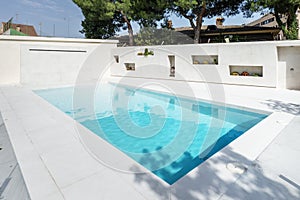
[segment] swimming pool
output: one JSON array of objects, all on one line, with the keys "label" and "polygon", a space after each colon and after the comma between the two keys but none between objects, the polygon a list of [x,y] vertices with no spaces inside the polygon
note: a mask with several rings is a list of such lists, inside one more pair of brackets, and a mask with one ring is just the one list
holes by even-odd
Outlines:
[{"label": "swimming pool", "polygon": [[74,87],[42,90],[41,89],[34,92],[76,120],[91,131],[105,140],[151,171],[166,182],[172,184],[224,147],[255,125],[268,116],[268,114],[214,104],[207,102],[195,100],[139,89],[109,84],[104,84],[97,88],[93,97],[93,105],[89,105],[90,101],[84,101],[87,97],[83,94],[78,96],[74,96]]}]

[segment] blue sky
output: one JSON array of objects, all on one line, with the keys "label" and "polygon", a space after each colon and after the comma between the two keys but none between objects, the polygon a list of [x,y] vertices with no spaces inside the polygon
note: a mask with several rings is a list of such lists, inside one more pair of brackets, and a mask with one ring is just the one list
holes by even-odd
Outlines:
[{"label": "blue sky", "polygon": [[40,27],[43,36],[53,36],[68,37],[66,36],[75,37],[82,37],[84,36],[78,32],[81,30],[81,21],[84,19],[80,9],[70,0],[0,0],[0,21],[6,22],[12,17],[14,17],[13,23],[18,23],[34,25],[37,32],[40,33]]},{"label": "blue sky", "polygon": [[[34,25],[35,28],[38,34],[42,33],[42,36],[70,37],[85,37],[78,31],[82,29],[81,22],[84,18],[79,7],[70,0],[0,0],[0,21],[6,22],[12,17],[14,17],[13,22],[18,23]],[[256,14],[254,18],[245,18],[241,15],[237,15],[226,19],[224,25],[235,24],[241,24],[249,22],[259,17],[260,16]],[[172,18],[174,27],[178,27],[189,26],[188,22],[185,18],[180,19],[174,16]],[[204,24],[215,24],[215,18],[211,19],[205,19]],[[135,24],[133,25],[135,32],[138,30],[138,26]],[[125,34],[127,31],[123,31],[119,34]]]}]

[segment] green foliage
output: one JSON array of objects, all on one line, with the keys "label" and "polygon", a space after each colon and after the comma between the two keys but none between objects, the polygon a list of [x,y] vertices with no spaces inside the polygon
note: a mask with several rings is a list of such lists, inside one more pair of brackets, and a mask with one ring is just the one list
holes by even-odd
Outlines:
[{"label": "green foliage", "polygon": [[192,17],[195,19],[204,7],[205,11],[203,17],[206,17],[211,18],[218,15],[222,15],[229,16],[233,15],[238,14],[240,10],[239,9],[244,0],[175,0],[173,4],[172,10],[176,13],[181,17]]},{"label": "green foliage", "polygon": [[147,56],[149,52],[148,48],[145,48],[144,53],[145,56]]},{"label": "green foliage", "polygon": [[203,18],[206,17],[211,18],[218,15],[222,15],[229,16],[234,15],[239,13],[240,9],[240,7],[244,1],[245,0],[174,0],[176,1],[171,1],[173,2],[171,10],[176,13],[179,17],[183,17],[189,20],[191,26],[194,30],[195,32],[195,36],[194,41],[199,43],[200,39],[200,32]]},{"label": "green foliage", "polygon": [[[251,16],[253,12],[262,12],[264,11],[273,12],[276,18],[276,20],[279,26],[283,31],[287,39],[297,39],[297,27],[296,12],[300,5],[300,0],[248,0],[247,1],[244,5],[243,11],[247,16]],[[286,23],[282,21],[280,15],[285,15],[287,19]]]},{"label": "green foliage", "polygon": [[154,53],[152,50],[150,52],[147,47],[146,49],[145,47],[144,54],[143,55],[145,56],[152,55],[153,57]]},{"label": "green foliage", "polygon": [[135,44],[139,46],[162,45],[160,44],[173,44],[173,39],[172,37],[173,31],[165,28],[159,29],[158,29],[155,27],[145,27],[140,30],[135,39]]},{"label": "green foliage", "polygon": [[80,32],[85,34],[86,39],[87,38],[96,39],[106,39],[111,37],[115,35],[115,34],[120,28],[118,25],[114,24],[115,23],[111,20],[95,20],[87,18],[86,18],[81,24],[83,28]]},{"label": "green foliage", "polygon": [[80,32],[85,33],[86,37],[91,38],[106,38],[115,35],[118,30],[122,27],[124,30],[128,29],[129,35],[131,38],[133,37],[132,32],[131,22],[134,21],[138,23],[141,27],[146,26],[156,26],[156,22],[164,18],[165,13],[166,9],[169,4],[168,1],[158,0],[151,1],[141,0],[119,0],[115,1],[107,0],[73,0],[74,3],[78,5],[81,9],[86,19],[82,22],[83,30]]},{"label": "green foliage", "polygon": [[173,29],[161,28],[157,29],[156,27],[145,27],[140,29],[140,30],[135,38],[135,44],[138,46],[145,46],[160,45],[164,45],[185,44],[191,44],[194,42],[193,41],[190,37],[185,34],[172,30]]},{"label": "green foliage", "polygon": [[105,39],[115,35],[116,32],[120,30],[120,28],[124,25],[118,22],[118,20],[114,20],[118,17],[115,13],[115,7],[109,1],[101,0],[74,0],[72,1],[80,7],[85,18],[81,25],[82,25],[83,29],[80,32],[85,34],[85,37],[88,38],[97,39],[95,38]]},{"label": "green foliage", "polygon": [[292,23],[289,27],[288,29],[284,27],[283,30],[284,34],[286,37],[286,39],[291,40],[297,40],[298,38],[298,24],[296,19],[294,19]]}]

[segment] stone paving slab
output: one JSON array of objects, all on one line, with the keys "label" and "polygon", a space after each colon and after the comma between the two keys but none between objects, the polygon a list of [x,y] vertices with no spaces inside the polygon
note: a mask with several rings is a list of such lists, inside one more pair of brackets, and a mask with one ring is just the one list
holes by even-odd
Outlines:
[{"label": "stone paving slab", "polygon": [[[53,106],[49,104],[29,90],[21,87],[7,86],[0,88],[0,109],[5,120],[5,124],[30,195],[32,199],[65,199],[69,200],[86,198],[91,199],[118,199],[125,197],[132,199],[237,199],[269,198],[286,196],[290,199],[299,199],[300,195],[296,187],[279,177],[280,173],[298,185],[298,177],[296,171],[289,167],[281,168],[285,162],[289,163],[293,161],[290,155],[275,168],[272,167],[278,157],[282,157],[284,153],[295,155],[299,152],[298,133],[293,131],[298,127],[299,122],[296,117],[297,111],[297,106],[292,110],[287,109],[290,104],[296,105],[300,104],[299,92],[261,88],[256,89],[250,87],[248,93],[243,89],[225,85],[226,97],[226,103],[274,112],[263,127],[253,127],[254,138],[250,133],[251,142],[249,147],[238,144],[243,140],[247,140],[247,133],[234,143],[229,145],[202,164],[171,186],[167,184],[133,161],[104,141],[100,139]],[[117,164],[121,162],[127,168],[136,168],[145,173],[134,174],[112,168],[110,164]],[[117,159],[108,165],[97,160],[92,152],[98,153],[105,152],[106,157]],[[77,132],[79,126],[82,130],[86,140],[90,141],[88,145],[82,142]],[[251,153],[255,146],[262,144],[260,152]],[[280,101],[279,105],[269,105],[264,102],[273,102],[273,100]],[[265,142],[260,142],[264,134],[269,136]],[[281,135],[286,131],[292,136],[286,137]],[[262,95],[257,98],[257,93],[251,93],[257,91]],[[245,95],[237,92],[238,90],[244,91]],[[197,88],[202,87],[196,84]],[[275,128],[271,129],[275,124]]]}]

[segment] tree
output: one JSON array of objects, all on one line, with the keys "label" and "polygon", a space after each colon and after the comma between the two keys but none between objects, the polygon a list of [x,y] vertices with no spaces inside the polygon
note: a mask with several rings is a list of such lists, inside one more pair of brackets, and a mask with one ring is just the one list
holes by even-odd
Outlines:
[{"label": "tree", "polygon": [[[81,32],[88,33],[86,36],[92,36],[95,30],[102,38],[110,35],[114,35],[119,29],[121,27],[128,30],[129,40],[129,45],[132,46],[134,42],[133,37],[133,33],[132,22],[134,21],[138,23],[141,27],[146,26],[156,26],[156,22],[160,20],[164,17],[165,11],[168,4],[168,1],[158,0],[153,1],[139,0],[132,1],[130,0],[121,0],[117,1],[107,0],[73,0],[74,4],[75,3],[81,8],[85,18],[84,22],[82,24],[84,28]],[[99,28],[95,28],[95,24],[100,25]],[[97,22],[94,24],[90,22]]]},{"label": "tree", "polygon": [[162,44],[166,45],[170,45],[175,43],[176,36],[176,32],[170,29],[164,28],[157,29],[156,27],[145,27],[141,29],[140,30],[135,39],[135,41],[136,45],[141,46],[158,45],[162,45]]},{"label": "tree", "polygon": [[200,43],[201,39],[200,35],[203,19],[206,17],[210,18],[219,15],[224,14],[222,15],[229,16],[234,15],[240,12],[240,6],[244,0],[174,0],[171,10],[181,17],[188,19],[190,24],[194,31],[194,43]]},{"label": "tree", "polygon": [[186,44],[191,44],[193,41],[190,37],[185,34],[175,31],[173,29],[170,23],[170,20],[168,25],[162,24],[162,25],[166,26],[158,29],[155,27],[147,27],[141,28],[136,37],[135,38],[135,44],[139,46],[160,45],[165,45]]},{"label": "tree", "polygon": [[155,26],[156,28],[156,22],[164,18],[165,12],[167,8],[168,4],[168,1],[160,0],[154,0],[150,1],[146,0],[134,0],[136,1],[128,0],[123,0],[119,1],[115,1],[116,11],[118,13],[121,15],[126,25],[126,26],[122,28],[126,29],[127,28],[129,36],[129,46],[133,46],[134,42],[133,31],[132,27],[131,22],[134,21],[138,23],[140,27],[151,26]]},{"label": "tree", "polygon": [[112,19],[100,19],[97,17],[93,17],[86,15],[85,19],[81,24],[83,28],[83,29],[79,31],[82,33],[84,33],[86,38],[96,39],[100,38],[101,39],[106,39],[111,37],[114,36],[117,31],[119,31],[122,26],[121,24],[115,23],[116,22]]},{"label": "tree", "polygon": [[116,16],[114,11],[114,7],[110,5],[110,2],[105,0],[73,0],[74,3],[81,8],[82,12],[85,17],[84,21],[82,21],[82,25],[83,29],[80,32],[85,34],[86,38],[90,38],[94,39],[98,38],[105,39],[115,35],[116,32],[119,31],[122,26],[117,20],[115,20]]},{"label": "tree", "polygon": [[[248,0],[244,7],[244,10],[249,11],[251,12],[246,12],[247,16],[252,15],[253,12],[257,12],[266,9],[274,13],[277,22],[279,26],[283,31],[287,39],[297,39],[297,30],[298,26],[296,16],[297,18],[296,12],[300,5],[300,0]],[[282,16],[283,14],[286,18],[286,23],[282,21],[281,15]]]}]

